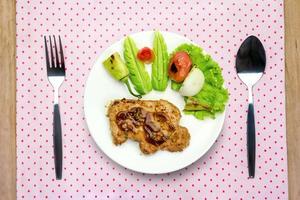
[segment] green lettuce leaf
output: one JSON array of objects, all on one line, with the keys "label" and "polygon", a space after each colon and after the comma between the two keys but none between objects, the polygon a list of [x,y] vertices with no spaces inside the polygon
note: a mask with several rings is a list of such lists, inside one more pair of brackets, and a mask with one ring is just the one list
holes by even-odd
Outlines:
[{"label": "green lettuce leaf", "polygon": [[[212,59],[210,55],[205,54],[201,48],[195,45],[191,44],[183,44],[176,48],[173,54],[179,51],[184,51],[188,53],[192,61],[193,65],[199,68],[203,73],[205,78],[205,82],[203,87],[199,93],[192,97],[185,97],[186,104],[184,109],[184,113],[194,115],[198,119],[202,120],[207,117],[214,118],[216,114],[224,111],[227,102],[229,97],[228,91],[223,87],[224,81],[221,69],[219,65]],[[170,87],[174,90],[178,91],[182,84],[183,83],[178,83],[172,82]]]},{"label": "green lettuce leaf", "polygon": [[129,77],[134,86],[136,91],[140,94],[145,94],[149,93],[152,89],[152,87],[149,74],[147,72],[143,63],[136,58],[136,57],[138,50],[134,41],[134,40],[129,37],[127,37],[124,41],[124,58],[129,71]]},{"label": "green lettuce leaf", "polygon": [[171,89],[176,90],[174,91],[179,91],[180,87],[181,89],[182,83],[179,83],[172,81],[171,85]]}]

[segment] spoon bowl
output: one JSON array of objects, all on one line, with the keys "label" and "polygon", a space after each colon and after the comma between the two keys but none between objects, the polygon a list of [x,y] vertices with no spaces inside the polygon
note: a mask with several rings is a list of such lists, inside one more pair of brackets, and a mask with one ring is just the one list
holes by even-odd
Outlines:
[{"label": "spoon bowl", "polygon": [[247,85],[248,89],[250,89],[262,76],[265,70],[266,62],[266,57],[264,48],[262,44],[258,38],[254,36],[249,36],[242,44],[238,51],[236,61],[236,67],[237,73],[240,79]]}]

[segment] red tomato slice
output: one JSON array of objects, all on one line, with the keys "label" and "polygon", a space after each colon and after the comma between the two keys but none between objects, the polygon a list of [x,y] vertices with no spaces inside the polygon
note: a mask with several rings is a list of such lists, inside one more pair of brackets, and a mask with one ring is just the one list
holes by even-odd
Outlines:
[{"label": "red tomato slice", "polygon": [[141,61],[147,64],[151,63],[153,61],[154,57],[154,53],[149,47],[145,47],[143,48],[138,51],[137,58]]},{"label": "red tomato slice", "polygon": [[168,71],[168,72],[170,79],[175,81],[176,82],[180,83],[181,82],[185,79],[189,72],[191,68],[192,64],[192,62],[189,56],[186,52],[180,51],[182,52],[179,52],[175,53],[171,60],[169,64]]}]

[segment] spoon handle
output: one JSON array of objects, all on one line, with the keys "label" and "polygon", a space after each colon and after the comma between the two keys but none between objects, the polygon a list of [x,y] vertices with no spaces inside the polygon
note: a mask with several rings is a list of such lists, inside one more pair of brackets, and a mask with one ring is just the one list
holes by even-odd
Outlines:
[{"label": "spoon handle", "polygon": [[249,103],[248,107],[247,124],[247,146],[248,162],[248,166],[249,178],[254,178],[255,174],[255,156],[256,148],[255,131],[255,127],[254,110],[253,103]]}]

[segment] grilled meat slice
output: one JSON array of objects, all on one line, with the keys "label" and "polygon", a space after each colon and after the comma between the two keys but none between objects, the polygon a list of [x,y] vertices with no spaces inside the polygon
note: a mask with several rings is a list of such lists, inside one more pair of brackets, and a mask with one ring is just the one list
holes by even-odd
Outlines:
[{"label": "grilled meat slice", "polygon": [[138,142],[142,152],[146,154],[150,154],[155,152],[160,149],[163,150],[167,150],[172,152],[181,151],[189,145],[190,135],[187,129],[179,125],[179,121],[181,117],[179,109],[171,103],[165,100],[137,100],[123,99],[114,101],[109,105],[108,114],[114,144],[119,145],[123,143],[129,138]]}]

